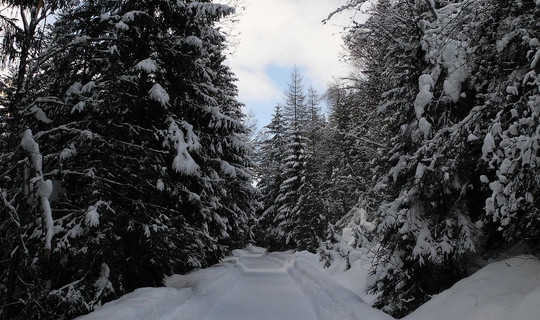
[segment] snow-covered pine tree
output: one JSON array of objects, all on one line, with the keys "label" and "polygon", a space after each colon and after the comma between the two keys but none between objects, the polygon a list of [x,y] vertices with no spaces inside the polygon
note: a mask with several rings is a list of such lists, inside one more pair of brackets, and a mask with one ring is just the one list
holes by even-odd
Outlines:
[{"label": "snow-covered pine tree", "polygon": [[326,194],[325,183],[327,182],[324,175],[325,169],[325,161],[328,155],[324,153],[326,145],[323,139],[324,130],[326,129],[326,122],[321,112],[320,104],[322,97],[317,93],[313,87],[309,87],[307,91],[306,100],[306,118],[304,126],[306,144],[304,152],[304,165],[305,167],[302,179],[302,186],[299,192],[299,197],[297,201],[297,212],[293,219],[293,223],[294,227],[291,233],[296,243],[296,248],[300,250],[308,250],[315,253],[324,239],[329,220],[329,215],[328,208],[329,200]]},{"label": "snow-covered pine tree", "polygon": [[296,229],[300,227],[298,223],[299,215],[304,213],[300,211],[300,203],[304,190],[306,158],[307,141],[297,122],[290,130],[284,154],[283,173],[283,181],[280,186],[277,198],[275,200],[275,213],[272,227],[270,231],[271,236],[276,242],[278,247],[274,249],[288,249],[297,248],[297,242],[299,239],[293,237],[297,235]]},{"label": "snow-covered pine tree", "polygon": [[475,47],[476,63],[471,72],[471,84],[482,98],[480,111],[469,139],[478,145],[478,156],[485,173],[479,179],[489,195],[485,199],[484,207],[486,215],[481,222],[485,230],[493,235],[502,235],[509,244],[522,243],[533,253],[540,255],[540,119],[540,3],[536,1],[518,2],[494,1],[493,3],[483,2],[476,12],[481,12],[481,19],[471,40]]},{"label": "snow-covered pine tree", "polygon": [[[537,29],[538,4],[532,3],[473,1],[380,1],[365,25],[354,28],[348,39],[366,61],[368,81],[375,80],[384,88],[384,92],[376,102],[379,111],[390,115],[385,122],[387,136],[392,148],[380,164],[381,172],[377,189],[385,195],[379,206],[380,224],[376,232],[382,246],[373,271],[379,279],[372,289],[382,293],[376,305],[397,316],[401,316],[423,302],[428,295],[450,285],[466,273],[467,256],[476,250],[482,253],[496,237],[500,226],[510,244],[519,240],[534,239],[537,235],[537,212],[531,209],[536,203],[538,188],[524,181],[537,181],[537,174],[527,168],[536,166],[534,155],[536,137],[531,130],[536,127],[535,116],[538,89],[534,80]],[[484,205],[489,216],[482,216]],[[526,228],[517,221],[527,221]]]},{"label": "snow-covered pine tree", "polygon": [[306,104],[306,96],[304,90],[303,80],[299,70],[295,67],[291,74],[287,89],[284,94],[285,102],[283,114],[287,125],[286,138],[286,142],[283,159],[282,183],[280,184],[278,194],[274,202],[274,215],[270,234],[278,246],[273,249],[295,248],[296,244],[293,235],[293,229],[296,227],[295,220],[298,213],[298,206],[304,180],[304,171],[306,163],[307,141],[307,130],[308,114]]},{"label": "snow-covered pine tree", "polygon": [[290,236],[293,240],[295,244],[295,249],[302,250],[307,250],[311,252],[316,252],[321,245],[324,239],[328,225],[329,216],[325,194],[325,190],[323,190],[323,181],[320,172],[321,172],[319,164],[321,160],[320,154],[306,150],[305,159],[305,166],[302,178],[302,184],[298,192],[297,204],[294,209],[294,214],[292,218]]},{"label": "snow-covered pine tree", "polygon": [[[246,141],[240,105],[235,99],[236,91],[232,74],[223,63],[224,38],[214,24],[222,17],[232,12],[231,8],[209,2],[175,1],[72,1],[70,7],[60,12],[50,35],[51,41],[39,57],[39,72],[30,82],[20,113],[24,115],[27,128],[20,137],[20,152],[28,154],[27,162],[16,162],[33,169],[24,171],[35,175],[27,193],[35,196],[29,217],[21,227],[20,237],[25,249],[17,266],[18,311],[24,317],[68,317],[91,310],[107,300],[140,286],[161,284],[164,275],[214,263],[233,246],[241,245],[247,236],[247,222],[253,210],[253,190],[248,166],[250,149]],[[16,188],[17,181],[11,181],[3,196],[16,213],[19,203],[27,202]]]},{"label": "snow-covered pine tree", "polygon": [[277,104],[274,110],[271,121],[264,129],[264,138],[260,143],[259,151],[260,155],[257,167],[259,179],[257,186],[260,191],[260,199],[262,206],[257,216],[257,233],[256,237],[259,244],[269,247],[277,247],[277,244],[267,231],[271,229],[275,215],[275,201],[278,196],[280,186],[283,181],[282,173],[284,165],[284,155],[286,143],[286,133],[287,129],[281,104]]},{"label": "snow-covered pine tree", "polygon": [[310,117],[306,97],[302,75],[297,67],[295,67],[291,73],[289,82],[287,85],[287,89],[284,93],[284,97],[285,101],[283,113],[288,124],[289,132],[291,133],[298,129],[302,131],[306,129],[305,125],[309,120]]}]

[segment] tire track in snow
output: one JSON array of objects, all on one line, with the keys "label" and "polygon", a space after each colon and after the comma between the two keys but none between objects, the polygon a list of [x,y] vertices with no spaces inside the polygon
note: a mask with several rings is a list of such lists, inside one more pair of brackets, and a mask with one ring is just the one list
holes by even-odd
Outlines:
[{"label": "tire track in snow", "polygon": [[287,253],[277,253],[269,253],[269,258],[282,266],[301,289],[311,302],[319,319],[324,320],[363,320],[367,319],[372,320],[393,320],[395,319],[385,313],[370,306],[366,303],[357,295],[353,292],[335,282],[323,272],[319,270],[308,262]]}]

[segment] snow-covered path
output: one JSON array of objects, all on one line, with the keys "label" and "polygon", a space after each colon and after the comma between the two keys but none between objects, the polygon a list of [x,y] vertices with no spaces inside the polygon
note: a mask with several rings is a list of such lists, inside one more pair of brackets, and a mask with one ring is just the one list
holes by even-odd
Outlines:
[{"label": "snow-covered path", "polygon": [[222,320],[226,319],[245,320],[259,319],[264,320],[272,320],[276,319],[285,320],[311,320],[317,319],[312,305],[293,280],[288,274],[285,268],[272,261],[262,254],[255,254],[240,257],[238,263],[242,268],[243,274],[236,286],[226,294],[218,304],[205,319],[210,320]]},{"label": "snow-covered path", "polygon": [[96,311],[76,319],[81,320],[123,319],[138,320],[266,320],[393,320],[391,317],[365,303],[357,294],[342,286],[322,269],[317,256],[310,253],[279,252],[267,253],[265,249],[249,246],[247,249],[234,250],[233,256],[226,258],[220,263],[212,267],[200,270],[184,275],[173,275],[165,280],[166,287],[158,288],[140,288],[104,305]]}]

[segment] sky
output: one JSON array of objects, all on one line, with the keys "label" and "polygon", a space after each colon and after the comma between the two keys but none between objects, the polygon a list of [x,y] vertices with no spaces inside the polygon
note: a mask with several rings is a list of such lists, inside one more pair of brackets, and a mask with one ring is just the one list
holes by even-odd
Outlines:
[{"label": "sky", "polygon": [[311,85],[321,94],[325,92],[327,84],[340,77],[347,75],[347,67],[341,60],[343,53],[342,31],[350,22],[350,15],[340,14],[324,25],[322,22],[328,15],[346,2],[346,0],[242,0],[245,9],[239,9],[239,21],[233,24],[233,46],[227,62],[229,66],[238,78],[239,100],[246,105],[246,112],[253,110],[258,120],[259,129],[269,123],[275,105],[283,100],[283,93],[287,87],[291,72],[296,65],[303,77],[306,89]]}]

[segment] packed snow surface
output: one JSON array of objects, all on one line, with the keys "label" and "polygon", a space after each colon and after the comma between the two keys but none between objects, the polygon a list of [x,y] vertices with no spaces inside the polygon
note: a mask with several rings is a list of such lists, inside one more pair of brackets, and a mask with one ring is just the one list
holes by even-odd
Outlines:
[{"label": "packed snow surface", "polygon": [[[165,280],[166,288],[142,288],[106,304],[91,314],[78,318],[80,320],[104,319],[209,320],[275,319],[314,320],[393,320],[393,318],[370,306],[375,297],[366,294],[365,288],[371,281],[368,274],[369,260],[359,252],[350,252],[351,267],[346,270],[344,260],[335,259],[329,268],[323,268],[316,255],[305,252],[283,252],[267,253],[263,248],[249,247],[244,250],[235,250],[232,257],[226,258],[219,265],[184,275],[174,275]],[[438,295],[404,319],[409,320],[486,320],[537,320],[540,313],[540,261],[530,256],[521,256],[491,264]]]},{"label": "packed snow surface", "polygon": [[267,319],[298,319],[313,320],[317,318],[310,302],[283,267],[269,259],[260,255],[244,256],[240,258],[239,265],[243,270],[243,275],[232,290],[216,305],[205,319],[211,320],[234,319],[238,320]]}]

